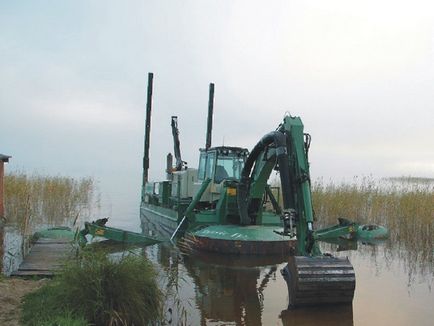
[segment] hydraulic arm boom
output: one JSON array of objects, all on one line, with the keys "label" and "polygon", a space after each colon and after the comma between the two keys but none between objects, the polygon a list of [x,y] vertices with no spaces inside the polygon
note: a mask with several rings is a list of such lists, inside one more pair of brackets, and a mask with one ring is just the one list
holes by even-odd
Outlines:
[{"label": "hydraulic arm boom", "polygon": [[279,170],[283,199],[282,219],[285,233],[291,235],[295,233],[297,241],[297,256],[290,257],[288,265],[281,271],[288,285],[290,306],[323,304],[328,303],[351,303],[354,294],[355,284],[354,271],[348,259],[336,258],[326,255],[322,255],[315,240],[320,238],[321,234],[316,235],[314,229],[308,157],[308,151],[310,143],[310,135],[304,134],[302,120],[298,117],[285,116],[283,123],[276,130],[264,136],[252,150],[244,166],[238,188],[237,197],[239,213],[242,224],[255,224],[258,213],[262,207],[262,199],[267,185],[267,181],[273,169]]},{"label": "hydraulic arm boom", "polygon": [[302,255],[311,255],[314,249],[313,226],[313,215],[310,186],[309,167],[307,159],[308,144],[307,140],[311,138],[303,134],[303,125],[299,117],[286,116],[283,122],[276,131],[269,133],[262,138],[252,150],[244,166],[238,188],[238,202],[239,212],[242,224],[255,224],[256,215],[258,214],[269,177],[274,167],[279,170],[283,197],[283,212],[282,217],[286,234],[296,229],[298,253]]},{"label": "hydraulic arm boom", "polygon": [[181,156],[180,148],[179,133],[177,120],[177,116],[172,116],[171,118],[171,122],[172,132],[174,143],[174,153],[176,161],[175,170],[177,171],[181,171],[184,166],[185,163],[186,165],[186,162],[182,161]]}]

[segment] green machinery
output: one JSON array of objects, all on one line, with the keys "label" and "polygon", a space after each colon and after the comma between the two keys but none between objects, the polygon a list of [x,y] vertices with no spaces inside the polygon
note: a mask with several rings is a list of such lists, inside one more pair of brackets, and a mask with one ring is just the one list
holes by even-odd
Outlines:
[{"label": "green machinery", "polygon": [[308,154],[311,138],[309,134],[304,133],[302,121],[299,117],[285,116],[282,123],[278,127],[276,131],[271,132],[263,137],[252,150],[246,161],[238,187],[238,209],[243,224],[255,224],[261,209],[261,203],[267,188],[266,183],[273,169],[278,169],[280,177],[283,201],[283,208],[275,207],[281,214],[284,234],[295,235],[297,244],[295,254],[290,256],[288,264],[281,272],[287,282],[289,291],[289,302],[290,306],[311,305],[326,303],[348,303],[352,301],[355,287],[355,278],[354,271],[348,259],[337,258],[322,254],[319,248],[317,240],[327,237],[331,231],[335,237],[353,233],[355,225],[351,223],[344,223],[334,227],[316,231],[314,227],[314,219],[312,205]]},{"label": "green machinery", "polygon": [[[148,94],[141,214],[142,224],[147,228],[155,227],[166,232],[173,238],[183,235],[200,249],[239,254],[272,254],[284,252],[289,255],[288,265],[281,271],[289,288],[289,304],[293,306],[329,303],[351,303],[355,287],[354,269],[348,260],[321,253],[317,241],[342,236],[354,238],[360,228],[357,224],[345,221],[335,226],[320,230],[315,229],[312,202],[308,155],[311,138],[309,134],[304,133],[304,127],[300,118],[287,115],[277,129],[265,135],[250,152],[244,148],[223,146],[211,148],[211,138],[214,85],[210,84],[210,97],[208,109],[208,123],[205,148],[200,150],[198,169],[187,168],[181,157],[177,117],[172,117],[172,130],[176,163],[173,169],[171,153],[167,159],[167,180],[159,182],[148,182],[150,110],[152,90],[152,74]],[[273,170],[279,171],[283,206],[279,205],[279,200],[270,189],[267,182]],[[272,205],[271,211],[264,208],[267,201]]]},{"label": "green machinery", "polygon": [[93,239],[93,237],[97,237],[104,238],[116,242],[126,244],[134,244],[142,246],[147,246],[166,241],[164,239],[160,239],[156,237],[152,237],[143,235],[143,234],[106,226],[108,218],[104,218],[91,222],[85,222],[84,228],[79,232],[78,237],[79,243],[83,245],[87,243],[86,235],[91,235]]},{"label": "green machinery", "polygon": [[[348,259],[337,258],[321,253],[317,240],[352,235],[358,229],[356,224],[344,220],[338,225],[320,230],[315,230],[311,194],[308,154],[311,137],[303,131],[304,127],[300,118],[287,115],[276,130],[265,135],[249,153],[244,149],[228,147],[212,147],[201,150],[198,171],[198,182],[202,184],[185,212],[184,217],[175,232],[187,221],[182,231],[187,232],[195,229],[195,216],[190,214],[194,208],[208,210],[219,222],[218,231],[223,232],[235,224],[241,226],[237,228],[237,233],[247,234],[250,226],[263,226],[269,216],[264,210],[264,198],[269,196],[274,210],[272,216],[279,216],[282,229],[273,231],[289,239],[295,239],[296,245],[282,273],[288,285],[289,293],[289,302],[290,306],[313,305],[328,303],[352,303],[355,286],[355,278],[354,271]],[[279,171],[283,203],[281,208],[266,182],[274,169]],[[258,237],[264,237],[264,241],[258,241],[265,249],[264,253],[271,252],[271,247],[267,243],[266,228],[260,227]],[[230,241],[217,241],[218,236],[212,235],[213,245],[224,244],[223,249],[231,253]],[[195,237],[200,237],[210,229],[206,228],[194,231]],[[250,254],[259,254],[260,249],[256,245]]]},{"label": "green machinery", "polygon": [[[201,150],[196,184],[198,188],[187,205],[183,209],[183,216],[172,236],[193,234],[193,239],[201,239],[199,245],[205,242],[208,246],[206,250],[218,248],[220,252],[234,253],[233,248],[246,244],[247,250],[241,253],[256,254],[272,254],[274,249],[281,251],[284,246],[277,246],[272,238],[281,236],[286,240],[280,243],[295,242],[286,267],[281,272],[287,282],[289,291],[289,302],[290,306],[313,305],[328,303],[352,303],[355,286],[355,278],[354,271],[348,259],[337,258],[322,254],[318,245],[318,240],[342,236],[353,235],[357,228],[356,224],[349,222],[321,230],[315,230],[312,205],[308,156],[310,141],[310,135],[304,133],[302,121],[299,117],[285,116],[277,130],[269,133],[262,138],[249,154],[246,149],[233,147],[210,147]],[[279,170],[283,203],[282,208],[266,183],[273,170]],[[251,241],[239,244],[226,238],[220,238],[220,234],[227,232],[236,227],[236,233],[250,237]],[[172,187],[179,187],[189,181],[180,179],[176,172],[172,177]],[[264,211],[264,200],[268,196],[275,211],[271,214]],[[267,222],[274,226],[276,222],[271,219],[277,217],[281,228],[273,227],[274,232],[267,235]],[[202,216],[209,216],[208,223],[201,221]],[[171,207],[170,201],[177,199],[167,198],[167,207]],[[259,226],[255,233],[251,233],[251,227]],[[177,154],[177,162],[182,162]],[[175,205],[183,204],[179,200]],[[185,191],[177,188],[177,192]]]},{"label": "green machinery", "polygon": [[[143,180],[141,211],[142,228],[148,235],[128,232],[96,223],[87,224],[83,234],[89,233],[117,241],[150,244],[182,238],[195,249],[225,253],[260,255],[284,254],[289,256],[287,265],[281,272],[288,285],[290,306],[344,303],[352,302],[355,286],[354,270],[348,259],[337,258],[320,251],[318,241],[340,237],[353,238],[362,236],[386,234],[388,230],[375,226],[363,226],[341,219],[338,225],[317,230],[314,224],[308,156],[311,138],[305,131],[301,118],[286,115],[277,129],[263,136],[250,152],[245,148],[225,146],[211,147],[211,138],[214,85],[210,84],[206,145],[200,152],[198,168],[188,168],[181,156],[177,116],[170,117],[174,143],[175,167],[171,153],[167,157],[166,180],[158,182],[148,182],[151,104],[153,75],[149,73],[146,120]],[[279,171],[282,196],[280,205],[280,198],[274,194],[267,182],[273,170]]]}]

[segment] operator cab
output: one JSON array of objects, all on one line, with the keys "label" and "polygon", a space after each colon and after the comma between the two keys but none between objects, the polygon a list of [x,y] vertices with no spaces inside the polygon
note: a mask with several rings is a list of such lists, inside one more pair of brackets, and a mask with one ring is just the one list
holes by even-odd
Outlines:
[{"label": "operator cab", "polygon": [[248,155],[248,151],[246,148],[221,146],[219,147],[214,147],[207,149],[200,149],[200,155],[198,171],[198,179],[201,183],[206,178],[211,178],[213,184],[220,184],[224,179],[239,180],[241,176],[241,172],[244,166],[245,161]]}]

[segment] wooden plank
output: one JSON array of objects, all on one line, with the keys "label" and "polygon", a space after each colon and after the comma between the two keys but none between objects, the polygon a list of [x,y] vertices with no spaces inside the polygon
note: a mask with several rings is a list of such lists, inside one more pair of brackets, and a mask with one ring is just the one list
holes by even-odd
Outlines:
[{"label": "wooden plank", "polygon": [[24,277],[36,276],[45,277],[51,277],[55,275],[55,273],[51,271],[21,271],[19,270],[12,273],[11,276]]},{"label": "wooden plank", "polygon": [[19,270],[47,270],[58,269],[65,265],[63,264],[56,263],[46,264],[42,263],[36,264],[29,264],[25,263],[20,265]]},{"label": "wooden plank", "polygon": [[46,244],[41,244],[37,243],[33,245],[31,250],[36,251],[41,250],[52,249],[50,250],[62,249],[60,250],[72,249],[71,245],[67,244],[56,243]]},{"label": "wooden plank", "polygon": [[50,244],[37,244],[33,245],[32,249],[35,251],[39,250],[43,250],[49,248],[53,250],[58,249],[71,249],[71,246],[66,244],[63,244],[54,243]]},{"label": "wooden plank", "polygon": [[70,244],[71,242],[71,240],[67,239],[55,239],[42,238],[38,239],[36,243],[41,244],[57,244],[55,243],[64,244]]},{"label": "wooden plank", "polygon": [[17,271],[11,274],[14,276],[41,276],[43,277],[52,276],[63,267],[67,259],[71,256],[74,251],[70,241],[66,239],[53,239],[39,238],[33,245],[28,255],[24,259]]},{"label": "wooden plank", "polygon": [[30,252],[29,255],[31,254],[31,255],[36,257],[53,256],[69,256],[70,253],[72,253],[68,250],[51,250],[51,248],[48,248],[44,251],[41,250],[39,251]]}]

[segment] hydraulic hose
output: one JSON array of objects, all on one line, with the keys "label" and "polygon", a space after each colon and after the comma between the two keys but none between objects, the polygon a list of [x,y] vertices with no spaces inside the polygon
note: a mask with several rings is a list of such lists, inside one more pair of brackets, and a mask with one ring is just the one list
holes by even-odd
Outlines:
[{"label": "hydraulic hose", "polygon": [[250,175],[254,164],[259,156],[270,144],[275,143],[277,160],[280,170],[280,175],[282,190],[284,210],[289,208],[290,198],[290,184],[289,167],[286,140],[286,135],[279,131],[274,131],[263,136],[259,142],[255,145],[247,159],[241,174],[241,178],[238,187],[237,196],[238,208],[240,217],[240,221],[242,225],[252,224],[248,213],[249,200],[248,195],[251,178]]}]

